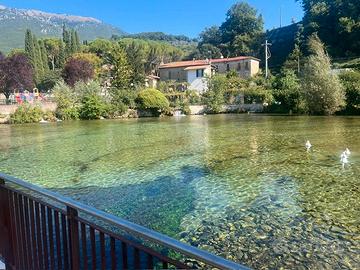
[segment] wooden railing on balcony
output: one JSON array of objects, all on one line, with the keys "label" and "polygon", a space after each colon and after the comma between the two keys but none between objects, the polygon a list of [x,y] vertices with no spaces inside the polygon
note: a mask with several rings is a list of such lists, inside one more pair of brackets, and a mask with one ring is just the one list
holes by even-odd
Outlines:
[{"label": "wooden railing on balcony", "polygon": [[196,248],[141,226],[75,201],[53,192],[33,185],[21,180],[0,173],[0,258],[5,261],[7,269],[30,270],[45,269],[72,270],[85,269],[188,269],[193,268],[246,269],[248,268]]}]

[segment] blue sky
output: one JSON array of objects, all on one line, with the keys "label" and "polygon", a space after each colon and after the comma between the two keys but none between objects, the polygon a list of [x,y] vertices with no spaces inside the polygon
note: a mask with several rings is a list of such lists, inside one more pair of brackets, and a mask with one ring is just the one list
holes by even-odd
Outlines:
[{"label": "blue sky", "polygon": [[[106,22],[122,28],[125,32],[134,33],[152,31],[160,31],[175,34],[183,34],[192,37],[197,37],[200,32],[206,27],[214,25],[219,25],[224,21],[226,12],[233,4],[237,2],[236,0],[99,0],[0,0],[0,5],[4,5],[9,7],[38,9],[49,12],[62,13],[94,17]],[[301,7],[295,0],[248,0],[247,2],[258,9],[265,19],[265,25],[266,29],[271,29],[280,25],[280,9],[282,9],[282,20],[284,25],[290,24],[292,17],[298,21],[302,19],[303,13]]]}]

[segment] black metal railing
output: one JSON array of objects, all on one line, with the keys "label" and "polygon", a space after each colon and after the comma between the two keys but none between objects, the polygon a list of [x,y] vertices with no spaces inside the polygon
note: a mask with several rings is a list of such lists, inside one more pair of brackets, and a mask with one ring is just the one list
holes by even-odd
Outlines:
[{"label": "black metal railing", "polygon": [[[248,269],[240,265],[196,248],[141,226],[65,197],[51,191],[44,189],[7,175],[0,173],[0,256],[5,262],[7,269],[31,270],[44,269],[75,269],[170,269],[210,268],[227,269]],[[93,220],[99,220],[101,224]]]}]

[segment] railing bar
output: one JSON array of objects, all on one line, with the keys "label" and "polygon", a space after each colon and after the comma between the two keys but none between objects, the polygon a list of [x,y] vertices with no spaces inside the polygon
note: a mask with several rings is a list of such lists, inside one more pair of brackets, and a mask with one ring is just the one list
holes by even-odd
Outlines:
[{"label": "railing bar", "polygon": [[20,226],[22,238],[22,243],[21,241],[22,248],[23,264],[24,268],[28,269],[29,267],[29,265],[27,265],[28,262],[26,244],[26,240],[25,223],[24,218],[25,218],[23,206],[23,197],[21,194],[18,198],[19,200],[20,218]]},{"label": "railing bar", "polygon": [[47,210],[48,224],[49,242],[50,260],[50,269],[55,269],[55,261],[54,256],[55,258],[54,249],[54,245],[53,222],[53,213],[52,209],[48,207]]},{"label": "railing bar", "polygon": [[92,269],[95,270],[96,270],[96,266],[97,262],[96,257],[96,248],[95,235],[95,231],[91,226],[90,228],[90,236],[91,246],[92,262]]},{"label": "railing bar", "polygon": [[20,268],[18,261],[19,257],[18,244],[19,243],[17,233],[16,214],[16,209],[14,199],[14,192],[13,192],[9,190],[9,203],[10,207],[9,208],[10,212],[11,230],[12,238],[13,242],[12,246],[13,250],[14,258],[13,264],[15,265],[15,268]]},{"label": "railing bar", "polygon": [[[15,193],[19,194],[32,200],[40,204],[51,208],[61,213],[66,214],[66,213],[67,212],[60,208],[50,204],[44,201],[39,198],[36,198],[36,197],[19,190],[16,190],[15,188],[8,186],[6,186],[6,189],[13,191]],[[0,174],[1,176],[1,172]]]},{"label": "railing bar", "polygon": [[61,247],[61,242],[60,229],[59,216],[59,212],[55,210],[54,211],[54,218],[55,226],[56,244],[57,260],[57,264],[58,270],[61,270],[62,268],[62,264]]},{"label": "railing bar", "polygon": [[34,264],[32,247],[33,247],[31,232],[30,222],[29,203],[29,199],[26,197],[24,197],[24,206],[25,220],[27,244],[28,260],[29,269],[35,269],[36,266]]},{"label": "railing bar", "polygon": [[44,257],[43,250],[41,234],[41,230],[40,213],[40,204],[37,202],[35,202],[35,213],[36,229],[36,233],[38,249],[38,254],[40,269],[44,269],[44,260],[43,262]]},{"label": "railing bar", "polygon": [[23,262],[24,256],[22,252],[22,238],[21,227],[20,214],[19,199],[19,195],[16,193],[14,193],[14,204],[15,209],[14,210],[15,220],[17,239],[17,243],[18,263],[18,268],[21,269],[25,267],[24,263]]},{"label": "railing bar", "polygon": [[154,267],[153,260],[153,256],[149,254],[147,254],[147,269],[153,269]]},{"label": "railing bar", "polygon": [[123,269],[128,269],[128,265],[127,244],[124,242],[120,243],[122,244],[122,263]]},{"label": "railing bar", "polygon": [[126,243],[130,246],[135,247],[139,249],[148,254],[150,254],[154,257],[158,258],[162,261],[167,261],[172,264],[180,268],[186,268],[186,265],[178,262],[159,253],[145,246],[130,240],[126,239],[126,238],[119,235],[114,234],[114,233],[95,224],[91,224],[87,221],[79,217],[78,218],[79,222],[85,223],[86,224],[90,227],[92,227],[97,230],[101,231],[110,236],[122,242]]},{"label": "railing bar", "polygon": [[81,223],[81,235],[82,249],[83,265],[83,269],[86,270],[88,269],[88,264],[87,247],[87,242],[86,229],[86,225],[83,223]]},{"label": "railing bar", "polygon": [[102,270],[106,270],[106,260],[105,243],[105,237],[103,232],[100,232],[100,247],[101,263],[101,268]]},{"label": "railing bar", "polygon": [[68,251],[67,230],[66,216],[63,214],[61,214],[61,224],[62,234],[63,250],[64,268],[67,269],[69,269],[69,255]]},{"label": "railing bar", "polygon": [[111,237],[110,236],[110,241],[111,257],[111,266],[112,268],[110,269],[115,270],[116,268],[116,251],[115,238]]},{"label": "railing bar", "polygon": [[138,248],[134,248],[134,265],[135,269],[141,269],[140,260],[140,252]]},{"label": "railing bar", "polygon": [[30,198],[29,201],[30,209],[31,231],[32,241],[33,259],[34,267],[35,269],[39,269],[40,267],[38,259],[37,245],[36,232],[35,222],[34,207],[34,200],[33,202]]},{"label": "railing bar", "polygon": [[49,259],[48,246],[48,242],[46,220],[46,210],[44,205],[41,205],[41,228],[43,244],[42,244],[44,252],[44,265],[45,269],[49,269]]},{"label": "railing bar", "polygon": [[96,218],[99,218],[113,225],[130,233],[135,234],[143,238],[172,249],[176,251],[205,263],[214,267],[229,269],[248,269],[248,268],[220,257],[194,247],[152,230],[136,224],[99,210],[95,208],[76,201],[51,191],[49,191],[13,177],[0,173],[0,178],[4,180],[36,192],[53,200],[75,209],[91,215]]}]

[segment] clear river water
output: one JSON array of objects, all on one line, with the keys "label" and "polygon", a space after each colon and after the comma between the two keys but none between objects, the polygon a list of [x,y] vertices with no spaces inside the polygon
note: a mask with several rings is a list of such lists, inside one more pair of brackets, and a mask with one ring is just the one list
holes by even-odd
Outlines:
[{"label": "clear river water", "polygon": [[[49,124],[11,125],[0,125],[0,171],[25,179],[33,183],[56,191],[96,207],[248,266],[257,269],[360,269],[360,117],[298,117],[255,115],[216,115],[153,119],[80,121]],[[340,162],[340,156],[347,146],[352,151],[348,165],[343,169]],[[314,147],[308,153],[305,148],[305,141],[309,139]]]}]

